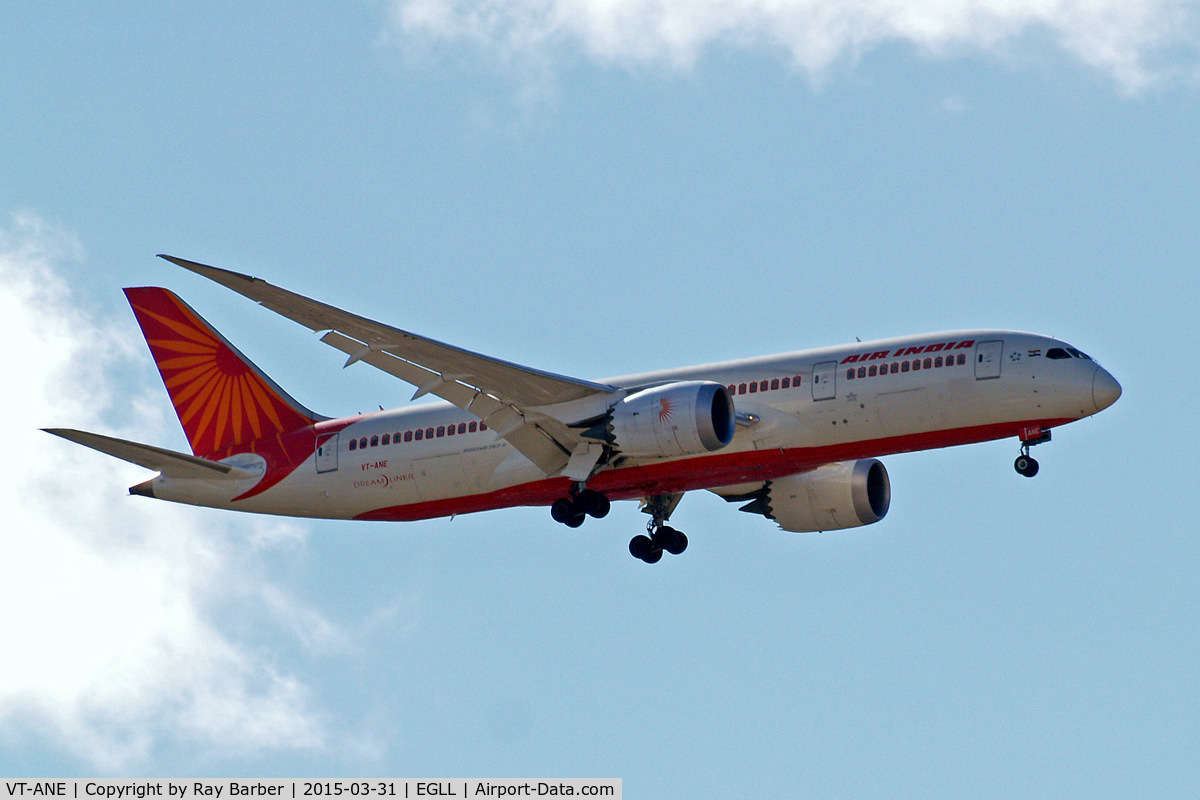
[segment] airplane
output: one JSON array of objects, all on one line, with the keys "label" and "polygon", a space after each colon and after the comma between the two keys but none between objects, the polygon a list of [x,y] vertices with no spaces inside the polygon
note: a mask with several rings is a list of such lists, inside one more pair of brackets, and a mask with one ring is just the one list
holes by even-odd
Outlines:
[{"label": "airplane", "polygon": [[124,289],[191,447],[190,454],[73,429],[49,428],[47,432],[160,473],[130,488],[130,494],[201,506],[283,516],[384,521],[413,521],[518,506],[549,506],[552,519],[573,528],[609,512],[612,500],[638,500],[650,521],[628,544],[631,555],[649,564],[687,549],[688,536],[667,524],[685,492],[706,489],[792,533],[840,530],[880,522],[889,510],[892,489],[882,456],[1015,437],[1021,442],[1014,469],[1029,478],[1040,469],[1029,448],[1050,440],[1053,428],[1096,414],[1116,402],[1123,391],[1112,375],[1082,351],[1056,338],[1005,330],[954,330],[596,380],[584,380],[521,366],[385,325],[239,273],[163,254],[166,258],[322,335],[321,341],[347,355],[346,367],[361,361],[416,387],[412,400],[432,394],[443,401],[333,419],[315,413],[294,400],[174,293],[156,286]]}]

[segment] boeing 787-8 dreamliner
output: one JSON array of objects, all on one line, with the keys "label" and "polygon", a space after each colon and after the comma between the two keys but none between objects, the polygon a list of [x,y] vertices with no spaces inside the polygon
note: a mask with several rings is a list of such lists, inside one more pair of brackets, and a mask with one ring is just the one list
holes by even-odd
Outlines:
[{"label": "boeing 787-8 dreamliner", "polygon": [[162,287],[125,289],[191,447],[192,455],[73,429],[48,429],[56,435],[160,473],[129,490],[132,494],[197,505],[287,516],[404,522],[515,506],[548,505],[553,519],[573,528],[608,513],[612,500],[639,500],[651,519],[628,548],[648,564],[687,548],[687,536],[666,524],[685,491],[706,489],[793,532],[829,531],[879,522],[890,508],[890,482],[880,456],[1013,437],[1021,442],[1015,470],[1031,478],[1039,469],[1028,448],[1049,440],[1053,428],[1097,413],[1116,402],[1122,391],[1114,377],[1079,349],[1051,337],[1001,330],[950,331],[595,380],[578,379],[526,367],[442,343],[349,313],[246,275],[163,256],[315,331],[327,331],[320,340],[348,355],[346,365],[361,361],[417,387],[412,399],[431,393],[446,401],[335,419],[315,414],[291,398],[177,296]]}]

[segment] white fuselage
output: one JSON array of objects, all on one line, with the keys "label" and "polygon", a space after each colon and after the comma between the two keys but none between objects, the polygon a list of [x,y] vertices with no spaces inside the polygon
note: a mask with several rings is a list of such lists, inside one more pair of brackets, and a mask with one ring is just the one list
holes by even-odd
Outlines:
[{"label": "white fuselage", "polygon": [[[716,381],[729,387],[740,423],[731,443],[715,452],[674,459],[615,459],[588,479],[588,485],[617,500],[671,492],[750,485],[835,462],[1014,436],[1031,439],[1036,433],[1095,413],[1115,401],[1119,388],[1107,371],[1063,342],[1043,336],[1005,331],[958,331],[863,343],[613,378],[601,383],[631,389],[684,380]],[[152,494],[163,499],[262,513],[322,518],[417,519],[516,505],[549,504],[572,484],[567,477],[547,475],[468,412],[440,402],[317,423],[318,450],[268,489],[254,494],[255,479],[218,486],[158,477]],[[604,412],[581,401],[541,411],[569,424]],[[1047,357],[1051,349],[1068,356]]]}]

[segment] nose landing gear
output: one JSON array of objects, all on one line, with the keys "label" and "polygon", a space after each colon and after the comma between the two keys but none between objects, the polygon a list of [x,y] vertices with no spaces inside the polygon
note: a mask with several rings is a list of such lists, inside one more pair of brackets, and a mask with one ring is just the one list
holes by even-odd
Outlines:
[{"label": "nose landing gear", "polygon": [[1031,447],[1051,440],[1051,432],[1036,428],[1022,432],[1020,454],[1014,462],[1014,470],[1026,478],[1033,478],[1039,471],[1039,463],[1028,453]]}]

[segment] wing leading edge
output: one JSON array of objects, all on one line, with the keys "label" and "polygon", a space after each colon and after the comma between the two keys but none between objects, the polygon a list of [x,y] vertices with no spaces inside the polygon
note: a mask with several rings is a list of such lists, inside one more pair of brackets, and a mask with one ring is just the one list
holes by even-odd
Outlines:
[{"label": "wing leading edge", "polygon": [[477,416],[549,476],[563,469],[581,443],[579,435],[560,421],[535,409],[613,393],[614,387],[537,370],[456,347],[362,317],[271,284],[261,279],[163,254],[164,259],[222,285],[287,318],[318,332],[327,331],[321,341],[349,355],[346,366],[360,360],[415,386],[414,398],[431,393]]}]

